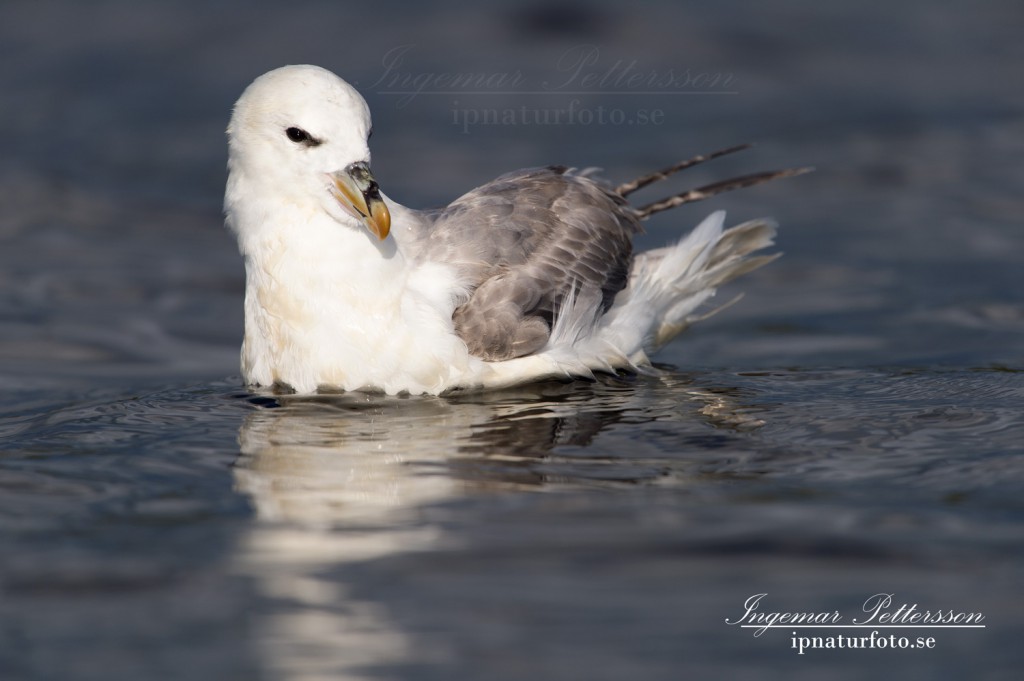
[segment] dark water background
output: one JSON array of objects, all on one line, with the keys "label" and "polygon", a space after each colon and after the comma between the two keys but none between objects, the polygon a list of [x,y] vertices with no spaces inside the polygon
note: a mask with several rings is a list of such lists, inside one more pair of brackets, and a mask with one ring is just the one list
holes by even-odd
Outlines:
[{"label": "dark water background", "polygon": [[[1024,167],[1023,8],[1019,2],[777,2],[536,4],[95,2],[9,0],[0,14],[0,679],[865,679],[1016,679],[1022,669],[1024,318]],[[219,216],[226,156],[223,131],[233,100],[253,77],[280,64],[320,63],[359,85],[375,113],[374,170],[386,192],[410,206],[435,206],[510,168],[551,163],[603,167],[617,180],[717,147],[756,140],[756,150],[689,173],[692,184],[768,167],[815,164],[817,173],[688,207],[653,219],[639,246],[662,246],[714,208],[727,208],[732,222],[768,214],[780,219],[782,259],[720,295],[746,294],[744,301],[696,327],[659,356],[661,375],[533,386],[499,394],[432,399],[345,395],[303,400],[246,393],[236,376],[243,287],[241,262]],[[788,627],[760,635],[725,624],[751,595],[764,592],[767,611],[841,611],[847,624],[867,597],[883,591],[922,609],[984,612],[986,629],[880,631],[937,638],[933,650],[793,650]],[[635,72],[707,74],[729,84],[679,96],[659,91],[571,95],[567,65],[587,45],[596,47],[595,75],[635,60]],[[550,94],[398,95],[385,77],[385,54],[409,45],[401,73],[520,73],[522,90],[555,89]],[[468,111],[566,109],[618,109],[623,121],[545,125],[525,119],[466,127]],[[660,124],[636,125],[638,111],[661,111]]]}]

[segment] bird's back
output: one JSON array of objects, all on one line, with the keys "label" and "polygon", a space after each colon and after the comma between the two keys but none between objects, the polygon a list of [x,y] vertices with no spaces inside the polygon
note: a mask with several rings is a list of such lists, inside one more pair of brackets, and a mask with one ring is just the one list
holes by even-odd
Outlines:
[{"label": "bird's back", "polygon": [[425,261],[444,262],[454,266],[470,291],[468,299],[454,311],[455,328],[474,356],[493,362],[538,352],[547,342],[557,311],[571,292],[586,288],[601,292],[601,312],[607,310],[627,283],[632,256],[632,237],[640,228],[634,211],[616,194],[589,177],[558,166],[513,171],[467,193],[436,214],[427,232],[419,241],[417,255]]}]

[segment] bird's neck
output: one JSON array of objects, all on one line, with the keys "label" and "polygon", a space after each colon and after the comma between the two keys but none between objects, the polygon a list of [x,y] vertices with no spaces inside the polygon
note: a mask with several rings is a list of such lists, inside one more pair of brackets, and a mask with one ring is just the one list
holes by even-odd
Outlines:
[{"label": "bird's neck", "polygon": [[[347,385],[352,360],[345,366],[334,357],[365,358],[368,363],[386,339],[377,337],[390,326],[386,317],[399,309],[408,271],[403,257],[391,239],[381,242],[359,225],[343,225],[321,212],[304,212],[294,209],[261,214],[262,224],[237,225],[246,266],[245,338],[242,353],[242,366],[247,382],[257,384],[285,383],[305,393],[326,382]],[[234,221],[248,216],[234,215]]]}]

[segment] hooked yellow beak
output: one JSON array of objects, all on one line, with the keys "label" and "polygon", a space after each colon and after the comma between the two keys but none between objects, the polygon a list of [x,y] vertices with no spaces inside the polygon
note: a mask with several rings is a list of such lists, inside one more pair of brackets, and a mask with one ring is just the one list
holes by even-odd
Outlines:
[{"label": "hooked yellow beak", "polygon": [[363,162],[357,162],[340,171],[329,174],[332,181],[332,194],[344,210],[364,223],[369,230],[381,240],[389,235],[391,220],[390,214],[380,194],[379,188],[371,173],[367,164]]}]

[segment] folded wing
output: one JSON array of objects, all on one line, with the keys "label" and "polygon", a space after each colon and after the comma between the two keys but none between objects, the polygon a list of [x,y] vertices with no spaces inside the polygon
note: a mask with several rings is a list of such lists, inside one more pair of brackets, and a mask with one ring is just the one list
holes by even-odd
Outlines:
[{"label": "folded wing", "polygon": [[443,262],[455,267],[470,295],[453,313],[456,332],[475,356],[494,362],[536,353],[546,345],[555,315],[567,297],[582,288],[601,292],[601,313],[610,307],[617,293],[626,286],[632,257],[632,235],[640,230],[637,215],[620,196],[585,175],[557,166],[513,171],[466,194],[441,211],[417,244],[418,255],[427,261]]}]

